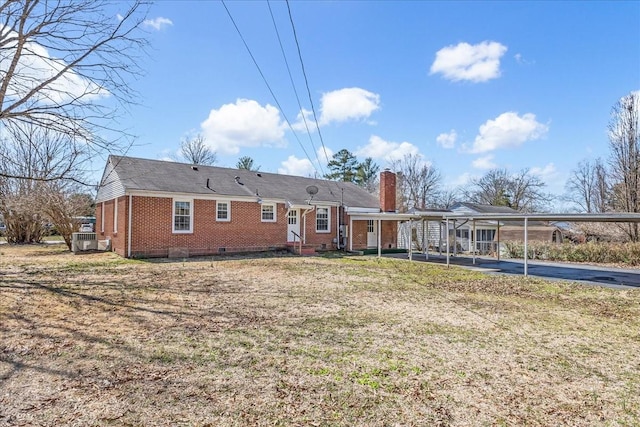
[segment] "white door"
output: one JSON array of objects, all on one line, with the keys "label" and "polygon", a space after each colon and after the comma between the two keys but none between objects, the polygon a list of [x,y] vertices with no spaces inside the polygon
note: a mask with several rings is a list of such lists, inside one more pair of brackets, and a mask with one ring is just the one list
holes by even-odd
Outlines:
[{"label": "white door", "polygon": [[299,242],[300,238],[295,236],[294,233],[300,236],[300,232],[299,209],[291,209],[288,214],[287,241],[290,242]]},{"label": "white door", "polygon": [[370,247],[377,247],[378,243],[377,238],[377,232],[376,221],[372,220],[368,220],[367,223],[367,246]]}]

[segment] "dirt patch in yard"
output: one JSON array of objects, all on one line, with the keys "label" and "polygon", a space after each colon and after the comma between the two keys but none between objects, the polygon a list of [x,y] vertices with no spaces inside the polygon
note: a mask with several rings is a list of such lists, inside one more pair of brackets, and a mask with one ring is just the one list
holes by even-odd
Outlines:
[{"label": "dirt patch in yard", "polygon": [[179,261],[128,261],[110,253],[73,256],[57,246],[3,247],[0,257],[0,425],[207,425],[216,426],[273,425],[354,426],[431,425],[475,426],[480,425],[636,425],[640,424],[640,291],[622,291],[517,277],[499,277],[442,266],[370,257],[321,258],[275,257],[202,258]]}]

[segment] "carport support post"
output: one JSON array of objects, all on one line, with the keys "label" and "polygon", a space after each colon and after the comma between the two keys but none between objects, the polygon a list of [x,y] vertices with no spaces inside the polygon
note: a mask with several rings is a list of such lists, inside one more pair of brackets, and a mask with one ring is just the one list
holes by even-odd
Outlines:
[{"label": "carport support post", "polygon": [[349,243],[349,251],[352,252],[353,250],[353,220],[350,214],[349,216],[349,237],[348,235]]},{"label": "carport support post", "polygon": [[526,216],[524,219],[524,277],[528,276],[528,219]]},{"label": "carport support post", "polygon": [[449,220],[447,217],[446,222],[446,263],[447,267],[449,267],[450,261],[450,255],[449,253],[450,249],[449,224]]},{"label": "carport support post", "polygon": [[[429,221],[427,220],[423,222],[423,247],[425,254],[425,259],[428,260],[429,258],[429,231],[428,233]],[[427,237],[426,242],[426,246],[424,241],[425,229],[425,222],[426,224],[426,235]]]},{"label": "carport support post", "polygon": [[496,251],[497,255],[497,261],[500,261],[500,223],[498,219],[497,224],[497,247]]},{"label": "carport support post", "polygon": [[472,264],[475,265],[476,261],[476,222],[474,218],[473,221],[473,234],[471,239],[472,249]]},{"label": "carport support post", "polygon": [[378,256],[380,259],[381,255],[381,224],[382,220],[380,219],[378,219],[377,224],[377,229],[378,247]]},{"label": "carport support post", "polygon": [[412,247],[413,225],[413,221],[411,218],[409,221],[409,255],[408,257],[411,262],[412,260]]}]

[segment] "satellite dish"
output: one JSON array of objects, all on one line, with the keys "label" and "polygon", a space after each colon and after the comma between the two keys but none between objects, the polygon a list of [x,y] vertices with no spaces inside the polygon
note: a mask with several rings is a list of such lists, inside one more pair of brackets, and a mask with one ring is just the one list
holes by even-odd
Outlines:
[{"label": "satellite dish", "polygon": [[310,195],[312,196],[318,193],[318,187],[314,185],[310,185],[306,187],[306,192]]}]

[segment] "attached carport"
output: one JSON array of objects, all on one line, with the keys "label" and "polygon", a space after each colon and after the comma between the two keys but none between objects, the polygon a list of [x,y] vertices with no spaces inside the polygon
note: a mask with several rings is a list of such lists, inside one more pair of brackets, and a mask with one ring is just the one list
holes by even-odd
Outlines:
[{"label": "attached carport", "polygon": [[[476,248],[476,221],[494,221],[498,222],[497,240],[498,248],[500,244],[499,221],[521,221],[523,225],[523,237],[524,247],[523,272],[524,276],[528,276],[528,229],[529,221],[562,222],[596,222],[619,223],[640,223],[640,214],[626,213],[579,214],[581,213],[565,214],[550,213],[520,214],[505,213],[497,214],[455,214],[439,211],[424,211],[410,214],[388,213],[364,213],[351,216],[349,222],[349,249],[353,251],[353,221],[360,220],[373,220],[377,222],[378,236],[378,257],[382,256],[381,240],[381,221],[392,221],[405,222],[422,221],[426,222],[435,221],[446,224],[446,265],[450,266],[450,237],[449,228],[450,222],[465,221],[472,222],[473,231],[472,236],[472,248]],[[472,264],[476,265],[476,251],[472,249]],[[410,246],[409,251],[409,259],[412,260],[413,254]],[[428,248],[425,252],[425,256],[428,260]],[[499,249],[497,255],[497,261],[500,261]]]},{"label": "attached carport", "polygon": [[[570,222],[598,222],[621,223],[640,223],[640,214],[628,213],[623,213],[581,214],[576,213],[572,214],[557,214],[553,213],[547,214],[540,213],[532,214],[513,214],[503,213],[501,214],[476,214],[472,215],[462,214],[446,214],[442,216],[447,225],[446,228],[449,229],[449,221],[471,221],[474,230],[473,234],[472,247],[475,248],[475,229],[476,221],[495,221],[498,223],[497,242],[499,248],[500,242],[500,221],[523,221],[524,260],[524,275],[528,277],[528,227],[529,221]],[[447,252],[446,265],[450,266],[449,235],[447,232]],[[476,251],[472,250],[472,263],[475,265]],[[497,258],[499,262],[500,251],[498,249],[497,254]]]}]

